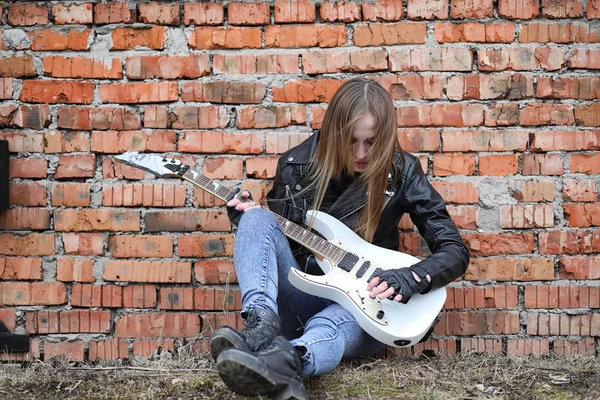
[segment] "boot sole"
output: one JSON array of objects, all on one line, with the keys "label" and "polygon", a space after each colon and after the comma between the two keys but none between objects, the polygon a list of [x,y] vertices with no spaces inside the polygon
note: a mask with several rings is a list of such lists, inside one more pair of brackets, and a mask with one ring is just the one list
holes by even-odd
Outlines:
[{"label": "boot sole", "polygon": [[242,351],[249,352],[251,351],[244,341],[235,330],[227,327],[221,327],[214,332],[210,340],[210,352],[215,362],[220,354],[225,350],[231,348],[238,349]]},{"label": "boot sole", "polygon": [[305,388],[302,383],[295,379],[278,374],[270,370],[263,362],[253,355],[234,349],[230,349],[221,353],[217,361],[217,369],[221,378],[228,387],[236,393],[246,396],[267,395],[276,400],[308,400],[308,395]]}]

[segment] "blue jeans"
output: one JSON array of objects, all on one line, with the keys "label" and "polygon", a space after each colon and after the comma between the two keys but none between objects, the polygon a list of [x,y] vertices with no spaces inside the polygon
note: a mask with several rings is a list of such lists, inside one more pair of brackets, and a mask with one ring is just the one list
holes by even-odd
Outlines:
[{"label": "blue jeans", "polygon": [[290,248],[289,244],[275,216],[265,209],[252,209],[242,215],[237,232],[234,249],[234,261],[238,280],[242,294],[242,310],[247,311],[258,306],[272,310],[280,316],[282,324],[282,335],[291,341],[292,345],[305,347],[307,351],[303,358],[302,377],[325,374],[335,369],[342,359],[373,355],[384,345],[368,335],[358,324],[351,314],[333,301],[307,294],[294,287],[288,280],[287,276],[290,268],[299,268]]}]

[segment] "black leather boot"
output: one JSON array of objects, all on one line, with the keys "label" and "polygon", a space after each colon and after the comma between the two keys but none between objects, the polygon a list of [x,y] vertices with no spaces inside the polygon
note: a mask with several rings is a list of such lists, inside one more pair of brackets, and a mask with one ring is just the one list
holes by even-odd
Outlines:
[{"label": "black leather boot", "polygon": [[224,382],[233,392],[246,396],[265,395],[278,400],[308,400],[308,394],[299,376],[302,368],[302,361],[300,355],[288,340],[281,336],[276,336],[268,347],[254,354],[247,353],[240,350],[231,348],[223,351],[217,359],[217,371]]},{"label": "black leather boot", "polygon": [[270,344],[274,337],[280,334],[280,317],[272,311],[264,308],[257,307],[249,311],[242,313],[242,318],[246,327],[239,332],[228,326],[218,327],[211,336],[210,347],[211,354],[215,362],[221,352],[226,349],[232,347],[247,352],[255,352]]}]

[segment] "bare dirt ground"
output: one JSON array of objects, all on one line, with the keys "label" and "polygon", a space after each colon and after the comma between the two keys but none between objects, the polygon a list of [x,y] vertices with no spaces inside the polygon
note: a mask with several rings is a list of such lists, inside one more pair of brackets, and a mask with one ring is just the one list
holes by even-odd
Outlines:
[{"label": "bare dirt ground", "polygon": [[[486,354],[471,355],[385,359],[367,359],[344,363],[331,374],[304,380],[312,399],[600,399],[600,366],[597,358],[528,358],[516,359]],[[153,360],[132,359],[125,362],[102,363],[97,365],[74,363],[58,359],[49,363],[35,362],[28,365],[0,364],[0,399],[244,399],[230,393],[220,380],[210,359],[181,354],[173,356],[165,353]]]}]

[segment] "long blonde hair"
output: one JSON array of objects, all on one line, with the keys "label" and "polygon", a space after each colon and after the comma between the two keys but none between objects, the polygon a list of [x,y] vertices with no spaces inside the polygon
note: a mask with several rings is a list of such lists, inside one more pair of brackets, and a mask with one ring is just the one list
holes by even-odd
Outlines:
[{"label": "long blonde hair", "polygon": [[388,183],[388,175],[394,164],[394,151],[400,149],[397,137],[397,123],[396,110],[390,95],[380,84],[375,81],[362,78],[354,78],[343,84],[334,95],[328,107],[323,120],[317,149],[313,157],[313,168],[311,179],[317,189],[313,207],[317,211],[322,204],[327,187],[332,179],[340,178],[344,175],[354,175],[353,136],[356,122],[370,112],[375,118],[375,129],[368,164],[360,178],[364,183],[368,194],[365,206],[361,211],[355,231],[367,241],[372,241],[384,204],[384,192]]}]

